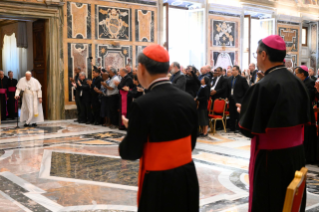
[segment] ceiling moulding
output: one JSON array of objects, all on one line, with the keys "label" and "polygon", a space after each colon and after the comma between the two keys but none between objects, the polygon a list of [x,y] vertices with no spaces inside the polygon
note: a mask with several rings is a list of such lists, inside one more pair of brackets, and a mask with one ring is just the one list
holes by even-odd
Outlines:
[{"label": "ceiling moulding", "polygon": [[210,3],[209,6],[209,11],[211,11],[225,13],[240,15],[241,15],[242,7],[239,7],[227,5],[227,7],[225,7],[225,5]]},{"label": "ceiling moulding", "polygon": [[277,20],[279,21],[283,21],[295,23],[302,23],[302,18],[300,17],[296,17],[288,15],[280,14],[277,15]]},{"label": "ceiling moulding", "polygon": [[18,4],[36,5],[40,5],[55,6],[63,6],[65,4],[65,0],[41,0],[31,1],[33,2],[29,1],[21,0],[22,1],[10,0],[0,0],[0,2],[4,2]]}]

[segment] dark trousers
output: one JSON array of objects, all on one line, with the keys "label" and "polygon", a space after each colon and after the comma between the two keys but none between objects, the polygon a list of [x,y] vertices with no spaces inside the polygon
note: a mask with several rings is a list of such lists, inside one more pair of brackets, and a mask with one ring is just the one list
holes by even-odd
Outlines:
[{"label": "dark trousers", "polygon": [[81,121],[86,122],[93,122],[93,118],[91,108],[91,103],[92,102],[88,101],[81,100]]},{"label": "dark trousers", "polygon": [[8,117],[13,118],[15,118],[17,114],[16,115],[15,108],[15,102],[16,100],[14,98],[15,94],[14,92],[10,92],[8,93],[8,97],[9,99],[7,101],[8,113]]},{"label": "dark trousers", "polygon": [[92,105],[94,116],[94,121],[95,123],[99,123],[100,125],[101,121],[100,111],[101,109],[101,104],[98,98],[94,98],[92,101]]},{"label": "dark trousers", "polygon": [[119,111],[119,95],[113,95],[109,96],[108,105],[109,103],[109,114],[108,112],[110,120],[110,121],[112,125],[118,125],[119,123],[118,117]]},{"label": "dark trousers", "polygon": [[231,97],[229,99],[229,104],[230,120],[230,129],[231,131],[238,130],[239,130],[239,125],[238,127],[239,119],[239,113],[237,112],[237,108],[235,100]]},{"label": "dark trousers", "polygon": [[75,100],[77,108],[77,114],[78,120],[81,120],[82,115],[81,112],[81,102],[80,100],[79,91],[77,91],[79,92],[75,91]]}]

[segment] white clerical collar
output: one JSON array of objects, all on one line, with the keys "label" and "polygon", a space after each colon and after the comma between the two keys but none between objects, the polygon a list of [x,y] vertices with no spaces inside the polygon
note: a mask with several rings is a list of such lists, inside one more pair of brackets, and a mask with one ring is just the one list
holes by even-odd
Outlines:
[{"label": "white clerical collar", "polygon": [[161,77],[163,78],[158,78],[151,82],[147,89],[151,87],[151,86],[157,82],[162,81],[169,81],[169,78],[167,77]]}]

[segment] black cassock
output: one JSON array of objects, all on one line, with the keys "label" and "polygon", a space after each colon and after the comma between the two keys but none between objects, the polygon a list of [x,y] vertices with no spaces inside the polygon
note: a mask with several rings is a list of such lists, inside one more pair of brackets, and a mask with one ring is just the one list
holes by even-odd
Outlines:
[{"label": "black cassock", "polygon": [[102,79],[101,76],[97,76],[99,77],[93,78],[91,87],[92,99],[92,105],[94,116],[94,121],[96,124],[100,124],[101,120],[100,114],[101,104],[99,98],[99,93],[97,93],[94,89],[95,87],[99,89],[100,91],[101,87],[101,83]]},{"label": "black cassock", "polygon": [[198,128],[197,121],[196,103],[190,95],[178,88],[174,86],[167,80],[163,81],[159,81],[151,85],[147,93],[137,99],[132,103],[127,134],[119,146],[120,155],[123,159],[132,160],[140,159],[138,210],[140,212],[174,212],[178,211],[189,212],[199,211],[199,188],[197,176],[194,164],[191,157],[191,153],[195,146],[196,142]]},{"label": "black cassock", "polygon": [[[311,111],[311,125],[305,126],[304,133],[304,144],[305,150],[306,162],[307,164],[312,163],[318,163],[319,155],[319,145],[318,141],[316,128],[315,117],[313,109]],[[314,81],[308,77],[304,80],[304,83],[307,89],[310,100],[310,102],[311,106],[313,102],[314,102],[316,90],[314,86],[315,86],[315,81]]]},{"label": "black cassock", "polygon": [[[311,107],[308,94],[304,83],[291,73],[283,66],[277,66],[266,71],[265,77],[253,86],[249,88],[242,102],[240,117],[240,127],[243,134],[252,138],[251,147],[251,154],[249,172],[250,188],[249,211],[257,212],[270,211],[282,211],[287,187],[293,179],[296,171],[305,166],[305,159],[303,141],[303,125],[311,123]],[[305,189],[302,205],[300,211],[305,211],[306,195]]]},{"label": "black cassock", "polygon": [[122,124],[121,117],[123,115],[126,117],[128,117],[130,106],[132,102],[132,98],[128,96],[128,92],[123,90],[123,87],[127,86],[130,89],[132,89],[134,85],[131,76],[130,78],[130,74],[127,74],[127,75],[123,77],[118,87],[120,94],[120,123],[120,129]]},{"label": "black cassock", "polygon": [[15,95],[16,88],[17,82],[17,80],[12,78],[11,80],[9,77],[8,82],[8,98],[7,102],[8,112],[8,116],[11,118],[15,118],[17,114],[16,110],[18,109],[16,104]]},{"label": "black cassock", "polygon": [[1,120],[6,120],[7,110],[7,98],[6,100],[8,93],[7,94],[8,90],[8,78],[4,77],[3,79],[0,79],[0,93],[1,109]]}]

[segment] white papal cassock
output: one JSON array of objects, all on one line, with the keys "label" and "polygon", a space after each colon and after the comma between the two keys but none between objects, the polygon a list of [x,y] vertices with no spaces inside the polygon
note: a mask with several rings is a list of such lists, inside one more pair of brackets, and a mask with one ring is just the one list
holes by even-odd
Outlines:
[{"label": "white papal cassock", "polygon": [[29,81],[24,77],[19,80],[19,81],[17,85],[17,89],[15,95],[15,96],[19,96],[20,92],[24,91],[23,95],[21,111],[20,120],[20,122],[26,121],[26,124],[44,122],[42,103],[39,103],[39,98],[42,98],[42,94],[41,85],[38,80],[32,77],[31,77]]}]

